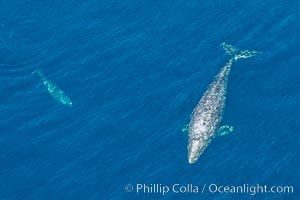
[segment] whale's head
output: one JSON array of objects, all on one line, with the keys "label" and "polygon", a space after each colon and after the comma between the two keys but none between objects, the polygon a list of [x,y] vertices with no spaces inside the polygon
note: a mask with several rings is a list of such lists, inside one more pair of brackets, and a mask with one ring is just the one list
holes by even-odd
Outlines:
[{"label": "whale's head", "polygon": [[69,106],[72,106],[73,104],[70,98],[66,96],[60,101],[62,104]]},{"label": "whale's head", "polygon": [[192,164],[196,162],[200,156],[204,151],[207,146],[207,143],[204,141],[200,139],[191,139],[188,146],[188,160],[189,164]]},{"label": "whale's head", "polygon": [[66,105],[71,106],[73,105],[72,101],[70,101],[66,103]]}]

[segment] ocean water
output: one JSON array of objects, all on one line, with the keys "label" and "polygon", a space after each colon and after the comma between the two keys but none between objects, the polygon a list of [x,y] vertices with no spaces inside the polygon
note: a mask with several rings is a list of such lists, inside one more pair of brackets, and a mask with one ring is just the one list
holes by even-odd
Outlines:
[{"label": "ocean water", "polygon": [[[299,189],[300,183],[299,133],[300,129],[300,95],[299,91],[300,81],[300,3],[296,1],[262,1],[254,0],[238,1],[204,0],[144,1],[108,1],[82,0],[66,1],[0,0],[0,8],[0,132],[0,200],[69,199],[96,200],[141,199],[300,199]],[[229,80],[226,105],[222,123],[234,126],[234,132],[224,137],[216,137],[196,163],[190,166],[187,161],[187,136],[181,130],[189,121],[192,111],[215,76],[230,58],[220,46],[220,42],[226,42],[243,49],[263,51],[259,56],[234,62]],[[253,185],[282,186],[293,186],[293,193],[261,193],[252,195],[248,192],[242,194],[210,192],[207,187],[212,184],[223,186]],[[40,68],[47,78],[52,81],[72,99],[73,107],[68,107],[55,101],[39,79],[30,73]],[[180,193],[170,192],[166,194],[136,191],[137,184],[169,186],[176,184],[199,186],[199,193],[184,192]],[[124,189],[130,183],[133,191],[129,192]],[[204,184],[207,188],[201,193]]]}]

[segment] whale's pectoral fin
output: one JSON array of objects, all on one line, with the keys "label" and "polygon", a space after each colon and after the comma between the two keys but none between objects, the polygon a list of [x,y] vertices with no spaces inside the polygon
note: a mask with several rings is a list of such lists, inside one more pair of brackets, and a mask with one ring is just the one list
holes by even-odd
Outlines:
[{"label": "whale's pectoral fin", "polygon": [[188,125],[184,125],[184,128],[183,126],[182,131],[184,134],[188,134],[189,129],[189,125],[187,124]]},{"label": "whale's pectoral fin", "polygon": [[224,136],[234,131],[234,130],[233,126],[225,125],[223,126],[221,126],[217,131],[217,135],[220,136]]}]

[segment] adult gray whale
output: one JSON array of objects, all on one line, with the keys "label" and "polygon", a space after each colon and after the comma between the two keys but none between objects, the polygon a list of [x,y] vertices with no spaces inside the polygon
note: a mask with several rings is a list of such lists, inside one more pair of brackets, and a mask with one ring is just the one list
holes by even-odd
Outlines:
[{"label": "adult gray whale", "polygon": [[65,94],[65,92],[60,89],[52,82],[46,78],[40,69],[38,69],[32,72],[32,75],[35,74],[37,74],[39,76],[43,83],[47,88],[49,92],[53,97],[55,100],[65,105],[72,106],[72,102],[70,98]]},{"label": "adult gray whale", "polygon": [[229,75],[233,62],[241,58],[250,58],[262,52],[246,50],[240,50],[231,45],[222,42],[221,46],[226,52],[228,54],[232,56],[229,60],[221,70],[216,76],[214,80],[210,85],[197,105],[193,111],[190,122],[188,126],[188,134],[189,138],[188,151],[188,161],[190,164],[195,163],[207,147],[216,134],[225,135],[223,131],[233,131],[232,127],[226,126],[221,128],[221,133],[217,130],[219,126],[221,120],[225,105],[227,84]]}]

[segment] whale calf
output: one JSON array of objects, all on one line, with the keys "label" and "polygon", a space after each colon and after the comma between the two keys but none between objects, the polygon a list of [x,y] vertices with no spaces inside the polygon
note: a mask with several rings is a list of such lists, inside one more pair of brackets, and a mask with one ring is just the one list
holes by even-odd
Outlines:
[{"label": "whale calf", "polygon": [[232,56],[229,60],[216,76],[214,80],[210,85],[197,105],[194,109],[192,113],[190,122],[187,129],[188,133],[189,140],[188,147],[188,161],[190,164],[195,163],[214,137],[216,134],[221,133],[218,135],[225,135],[229,132],[233,130],[233,128],[229,126],[221,127],[218,132],[219,125],[221,121],[225,105],[228,78],[233,62],[241,58],[250,58],[262,52],[246,50],[240,50],[233,46],[222,42],[221,46],[226,52],[228,54]]},{"label": "whale calf", "polygon": [[58,88],[55,84],[45,77],[41,70],[39,69],[38,69],[34,71],[33,70],[32,75],[37,74],[40,78],[43,83],[47,88],[49,92],[53,97],[55,100],[63,104],[68,106],[72,106],[72,102],[70,98],[65,94],[65,92]]}]

